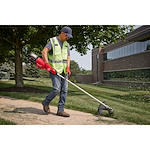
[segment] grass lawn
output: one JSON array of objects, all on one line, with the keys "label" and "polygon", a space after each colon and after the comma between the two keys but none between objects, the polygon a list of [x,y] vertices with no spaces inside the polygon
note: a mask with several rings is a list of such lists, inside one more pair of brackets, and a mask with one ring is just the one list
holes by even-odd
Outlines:
[{"label": "grass lawn", "polygon": [[[113,115],[109,115],[108,111],[103,111],[103,115],[108,117],[115,118],[119,121],[124,122],[131,122],[136,124],[145,125],[150,125],[150,99],[149,97],[145,97],[145,95],[150,95],[150,91],[148,90],[133,89],[120,87],[113,86],[86,84],[76,84],[80,87],[101,101],[106,101],[107,105],[114,109],[114,113]],[[86,112],[94,114],[97,114],[99,103],[93,99],[86,95],[81,91],[76,88],[70,84],[69,83],[68,91],[68,95],[66,101],[65,108],[75,110]],[[34,94],[36,93],[26,93],[4,92],[0,92],[1,97],[2,96],[9,96],[15,98],[27,100],[41,103],[45,98],[48,93]],[[25,86],[28,86],[41,89],[50,91],[52,88],[52,84],[50,79],[37,79],[25,78],[24,82]],[[0,81],[0,88],[9,87],[14,86],[15,82],[14,80],[9,80],[11,81]],[[52,101],[51,105],[56,106],[58,105],[59,96],[58,96]]]},{"label": "grass lawn", "polygon": [[16,125],[16,123],[6,120],[2,118],[0,118],[0,125]]}]

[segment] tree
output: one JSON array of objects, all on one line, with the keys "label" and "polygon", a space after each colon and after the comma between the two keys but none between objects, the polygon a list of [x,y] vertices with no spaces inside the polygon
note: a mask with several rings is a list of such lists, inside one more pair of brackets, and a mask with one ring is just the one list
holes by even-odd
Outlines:
[{"label": "tree", "polygon": [[[46,44],[48,39],[51,37],[56,36],[60,34],[60,31],[63,26],[61,25],[57,26],[33,25],[35,26],[27,25],[19,26],[16,25],[12,26],[0,26],[0,63],[5,62],[11,60],[15,63],[15,83],[17,87],[22,87],[24,86],[23,79],[23,72],[22,61],[27,62],[28,58],[27,57],[29,53],[33,52],[39,56],[41,56],[41,51]],[[71,44],[71,49],[75,49],[77,51],[82,55],[86,54],[89,44],[90,44],[94,47],[98,47],[101,45],[105,45],[109,43],[113,43],[117,41],[119,38],[124,39],[127,34],[131,31],[133,30],[133,26],[129,26],[109,25],[75,25],[73,26],[69,26],[72,28],[73,32],[73,36],[74,38],[69,40],[70,46]]]},{"label": "tree", "polygon": [[2,71],[5,72],[9,72],[12,76],[15,72],[15,64],[11,61],[7,62],[5,62],[1,64],[0,69],[1,73]]},{"label": "tree", "polygon": [[35,66],[36,65],[31,64],[27,64],[25,68],[25,71],[24,76],[28,77],[41,78],[48,78],[49,77],[49,73],[44,69],[40,69]]},{"label": "tree", "polygon": [[87,70],[81,67],[80,75],[81,74],[92,74],[92,70]]},{"label": "tree", "polygon": [[[55,26],[48,26],[50,27],[42,26],[0,26],[0,53],[1,57],[0,62],[4,62],[9,60],[13,60],[11,61],[15,62],[15,83],[17,87],[22,87],[24,86],[23,79],[23,68],[22,66],[23,58],[26,62],[27,60],[27,55],[32,51],[36,51],[37,53],[41,53],[39,48],[47,43],[45,38],[43,38],[43,35],[47,36],[49,34],[50,37],[51,35],[51,33],[56,34]],[[49,30],[45,33],[45,31],[48,27],[49,28],[51,29]],[[34,47],[36,49],[31,49]]]},{"label": "tree", "polygon": [[[0,78],[5,77],[6,79],[7,77],[9,78],[10,76],[13,76],[15,72],[15,64],[12,61],[9,61],[9,62],[5,62],[1,64],[1,66],[0,66]],[[9,77],[8,76],[9,76]]]},{"label": "tree", "polygon": [[80,73],[80,69],[78,63],[73,60],[70,61],[70,65],[71,77],[70,75],[69,80],[73,81],[71,82],[76,82],[76,75]]},{"label": "tree", "polygon": [[26,76],[29,77],[40,78],[41,76],[41,74],[40,69],[35,66],[36,65],[30,64],[32,65],[27,65],[27,68],[25,70]]},{"label": "tree", "polygon": [[70,63],[70,67],[71,75],[77,76],[75,75],[79,73],[80,73],[80,69],[78,63],[73,60],[71,60]]}]

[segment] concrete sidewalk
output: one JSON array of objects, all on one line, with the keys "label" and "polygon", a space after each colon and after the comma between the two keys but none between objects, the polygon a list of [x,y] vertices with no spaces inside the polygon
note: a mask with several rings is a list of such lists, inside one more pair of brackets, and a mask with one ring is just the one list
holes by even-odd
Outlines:
[{"label": "concrete sidewalk", "polygon": [[99,116],[94,115],[89,113],[85,113],[77,111],[66,109],[64,110],[71,115],[69,116],[71,117],[64,117],[58,116],[56,115],[57,111],[57,107],[51,106],[50,107],[51,113],[48,115],[47,116],[43,110],[43,108],[42,104],[34,102],[27,101],[13,98],[0,96],[0,117],[14,122],[18,124],[19,125],[99,125],[118,124],[123,124],[121,123],[120,123],[116,120],[111,118]]}]

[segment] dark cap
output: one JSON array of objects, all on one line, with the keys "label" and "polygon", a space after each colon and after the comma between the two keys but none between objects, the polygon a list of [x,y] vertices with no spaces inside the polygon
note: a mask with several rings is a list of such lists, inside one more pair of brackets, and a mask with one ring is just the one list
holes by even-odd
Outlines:
[{"label": "dark cap", "polygon": [[65,33],[66,33],[66,34],[68,38],[73,38],[72,33],[72,29],[68,27],[64,27],[60,30]]}]

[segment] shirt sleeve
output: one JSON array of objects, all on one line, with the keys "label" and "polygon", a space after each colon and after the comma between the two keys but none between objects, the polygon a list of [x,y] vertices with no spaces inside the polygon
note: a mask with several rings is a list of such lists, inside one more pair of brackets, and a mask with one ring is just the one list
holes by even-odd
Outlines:
[{"label": "shirt sleeve", "polygon": [[49,41],[45,47],[49,49],[50,50],[49,53],[51,55],[53,55],[53,53],[51,41]]},{"label": "shirt sleeve", "polygon": [[49,50],[53,50],[52,49],[51,41],[49,41],[45,47],[49,49]]},{"label": "shirt sleeve", "polygon": [[68,56],[70,56],[70,45],[68,43]]}]

